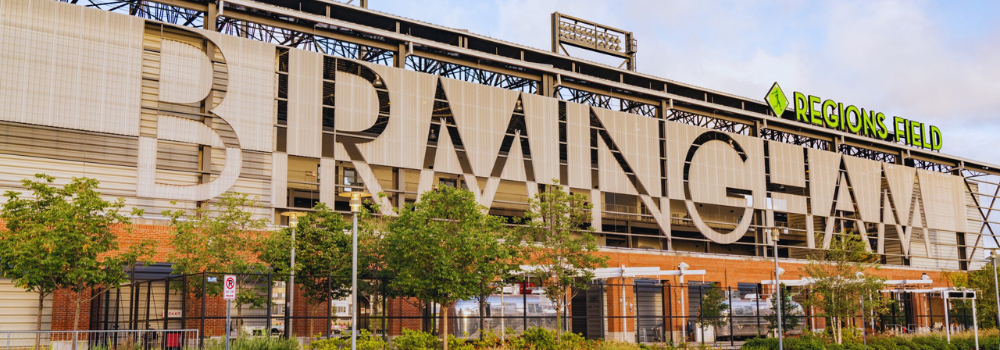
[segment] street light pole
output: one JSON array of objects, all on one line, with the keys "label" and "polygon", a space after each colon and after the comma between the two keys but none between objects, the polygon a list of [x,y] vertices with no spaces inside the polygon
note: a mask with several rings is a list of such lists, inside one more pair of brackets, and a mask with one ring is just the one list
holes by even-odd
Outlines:
[{"label": "street light pole", "polygon": [[684,302],[684,296],[690,289],[684,286],[685,280],[684,281],[685,272],[690,266],[684,262],[678,264],[680,287],[681,285],[681,293],[679,293],[680,299],[680,305],[682,320],[682,333],[686,340],[687,334],[687,319],[686,310],[687,306]]},{"label": "street light pole", "polygon": [[782,312],[781,305],[782,303],[781,294],[780,275],[778,263],[778,254],[777,243],[779,239],[779,232],[777,228],[772,227],[770,230],[773,248],[774,262],[774,270],[776,293],[777,313],[776,317],[779,343],[779,350],[783,350],[783,341]]},{"label": "street light pole", "polygon": [[289,282],[286,290],[288,294],[287,297],[288,302],[286,303],[287,313],[286,311],[285,334],[286,338],[292,337],[292,318],[294,310],[293,306],[294,302],[295,271],[296,239],[296,223],[289,223],[292,228],[292,232],[291,237],[292,241],[290,259],[290,271]]},{"label": "street light pole", "polygon": [[[993,250],[990,256],[992,260],[992,262],[994,273],[995,293],[998,309],[996,310],[1000,310],[1000,281],[998,281],[997,269],[997,259],[998,257],[997,250]],[[1000,312],[997,313],[998,321],[998,325],[1000,325]]]},{"label": "street light pole", "polygon": [[[865,317],[864,298],[863,294],[860,301],[861,303],[862,330],[863,338],[863,343],[864,349],[867,349],[867,334],[865,326]],[[864,274],[860,271],[856,273],[856,276],[859,280],[863,278]]]},{"label": "street light pole", "polygon": [[357,247],[358,243],[357,222],[357,212],[353,210],[353,206],[352,205],[353,219],[352,242],[352,285],[351,300],[352,316],[351,349],[356,350],[357,346],[356,342],[357,340],[357,293]]},{"label": "street light pole", "polygon": [[358,268],[358,230],[357,217],[362,205],[361,198],[370,196],[370,194],[360,191],[347,191],[340,194],[342,196],[351,198],[349,203],[353,218],[352,243],[352,270],[351,313],[351,350],[357,350],[357,324],[358,318],[357,314],[358,306],[358,300],[357,296],[358,292],[357,284]]},{"label": "street light pole", "polygon": [[[290,273],[288,285],[286,287],[285,323],[284,328],[285,338],[289,338],[292,334],[292,324],[294,296],[295,275],[296,237],[296,227],[298,223],[298,217],[306,215],[306,213],[300,212],[285,212],[280,215],[289,217],[289,225],[291,228],[291,239],[290,262]],[[268,333],[271,326],[267,325]]]}]

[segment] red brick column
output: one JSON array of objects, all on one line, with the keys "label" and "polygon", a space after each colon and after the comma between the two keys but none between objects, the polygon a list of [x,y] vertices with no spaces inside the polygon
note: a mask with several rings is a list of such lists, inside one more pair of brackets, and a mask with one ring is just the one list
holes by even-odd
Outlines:
[{"label": "red brick column", "polygon": [[[77,293],[67,289],[61,289],[55,291],[53,295],[53,304],[51,318],[51,330],[56,331],[70,331],[74,329],[74,320],[76,309]],[[91,291],[86,291],[82,293],[85,299],[80,305],[79,320],[77,330],[89,330],[90,322],[90,301]],[[72,336],[68,336],[64,339],[61,338],[62,335],[53,335],[53,340],[72,340]]]},{"label": "red brick column", "polygon": [[634,341],[635,337],[636,325],[635,315],[636,309],[635,305],[634,278],[610,278],[606,289],[607,307],[606,311],[608,328],[608,339],[620,341]]},{"label": "red brick column", "polygon": [[[205,327],[203,335],[205,338],[216,336],[224,336],[225,332],[225,322],[226,302],[221,296],[207,296],[204,301],[205,305]],[[188,296],[186,314],[188,318],[187,323],[187,328],[192,329],[201,329],[202,305],[203,302],[199,295],[193,293]],[[189,283],[201,283],[200,278],[189,280]],[[231,316],[235,317],[237,312],[234,304]],[[212,317],[221,317],[213,320]]]},{"label": "red brick column", "polygon": [[421,330],[422,324],[420,316],[422,316],[420,307],[416,306],[418,300],[411,298],[392,298],[387,301],[387,314],[389,318],[387,322],[388,335],[393,336],[401,335],[403,329],[417,330]]},{"label": "red brick column", "polygon": [[[293,314],[294,320],[292,325],[294,335],[299,337],[314,336],[318,335],[324,336],[328,333],[327,324],[327,319],[330,309],[327,305],[330,301],[329,300],[311,301],[304,294],[300,286],[297,285],[295,289],[295,301],[293,307]],[[312,333],[310,333],[310,322],[312,326]],[[310,319],[306,319],[307,315]]]}]

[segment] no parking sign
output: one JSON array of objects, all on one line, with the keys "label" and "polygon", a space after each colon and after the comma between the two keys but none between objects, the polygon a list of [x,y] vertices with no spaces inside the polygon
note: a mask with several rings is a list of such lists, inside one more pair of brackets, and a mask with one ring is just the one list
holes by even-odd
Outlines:
[{"label": "no parking sign", "polygon": [[224,290],[223,291],[223,297],[226,301],[226,327],[225,338],[226,350],[230,350],[230,344],[229,340],[230,336],[230,323],[231,301],[236,299],[236,275],[225,275],[223,283]]},{"label": "no parking sign", "polygon": [[236,296],[236,275],[224,275],[224,287],[223,298],[226,300],[235,300]]}]

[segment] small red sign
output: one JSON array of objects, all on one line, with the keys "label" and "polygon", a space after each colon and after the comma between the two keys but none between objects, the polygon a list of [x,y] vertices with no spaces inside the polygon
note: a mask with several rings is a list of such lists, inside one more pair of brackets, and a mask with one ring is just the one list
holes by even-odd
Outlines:
[{"label": "small red sign", "polygon": [[236,296],[236,275],[224,275],[224,285],[223,298],[226,300],[235,300]]}]

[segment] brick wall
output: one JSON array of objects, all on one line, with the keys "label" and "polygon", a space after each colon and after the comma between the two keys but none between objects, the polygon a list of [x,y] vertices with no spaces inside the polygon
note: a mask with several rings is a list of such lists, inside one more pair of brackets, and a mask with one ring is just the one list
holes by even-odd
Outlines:
[{"label": "brick wall", "polygon": [[[680,262],[688,263],[690,270],[706,270],[705,276],[686,276],[685,282],[716,282],[723,288],[729,287],[736,288],[739,283],[759,283],[773,278],[773,260],[759,257],[701,256],[692,253],[653,251],[631,251],[607,249],[597,253],[609,257],[608,266],[649,267],[658,267],[663,270],[675,270]],[[171,228],[162,221],[144,220],[140,219],[133,224],[131,233],[118,226],[122,250],[145,239],[151,239],[155,242],[152,261],[165,262],[171,249],[169,242],[172,233]],[[406,300],[392,299],[387,302],[389,316],[402,316],[411,318],[390,320],[387,324],[389,335],[400,335],[402,329],[421,329],[421,309]],[[71,300],[72,292],[59,291],[54,294],[52,324],[52,330],[65,330],[72,329],[74,305]],[[887,267],[870,273],[889,279],[919,279],[922,273],[926,273],[935,283],[929,287],[949,286],[943,271],[931,271],[902,267]],[[785,271],[781,279],[790,280],[803,277],[805,261],[797,260],[781,260],[780,265]],[[609,288],[607,297],[607,316],[621,316],[620,288]],[[207,299],[208,317],[225,317],[224,301],[218,297]],[[206,336],[223,335],[224,319],[208,319],[206,323]],[[89,324],[89,301],[81,305],[80,328],[86,328]],[[201,301],[193,297],[188,304],[187,316],[200,315]],[[306,320],[298,320],[293,324],[296,334],[303,335],[309,332]],[[294,315],[305,316],[305,298],[298,294]],[[313,333],[325,333],[326,321],[324,317],[313,321]],[[622,320],[611,318],[608,325],[608,332],[619,332],[622,328]],[[314,306],[311,316],[326,317],[326,307]],[[662,276],[664,281],[675,285],[680,282],[678,276]],[[634,304],[634,292],[626,287],[625,300]],[[188,321],[188,328],[200,328],[200,319]],[[675,314],[679,315],[679,308],[685,305],[672,305]],[[628,326],[627,330],[635,330],[634,319]],[[635,308],[631,309],[629,316],[634,316]],[[626,283],[631,283],[631,279],[626,279]]]},{"label": "brick wall", "polygon": [[[685,282],[699,281],[716,282],[723,287],[737,287],[739,282],[750,283],[759,283],[763,280],[773,280],[774,260],[757,257],[743,257],[721,256],[717,257],[697,256],[693,254],[672,252],[623,252],[602,251],[597,254],[608,256],[608,266],[649,267],[658,267],[662,270],[677,270],[677,266],[682,262],[687,263],[690,270],[706,270],[705,276],[686,276]],[[919,279],[924,272],[934,281],[933,287],[950,286],[942,271],[932,271],[901,267],[886,267],[878,271],[873,271],[869,273],[889,279]],[[781,259],[778,265],[786,271],[780,276],[784,281],[804,278],[806,261]],[[663,276],[662,279],[676,283],[680,282],[678,276]]]},{"label": "brick wall", "polygon": [[387,314],[393,316],[397,316],[402,318],[390,319],[387,323],[388,333],[390,336],[401,335],[403,329],[418,330],[422,330],[422,311],[417,300],[413,298],[392,298],[387,301]]},{"label": "brick wall", "polygon": [[[51,330],[73,330],[77,298],[81,297],[85,299],[80,305],[78,327],[79,330],[85,330],[89,329],[90,322],[90,306],[89,299],[92,293],[83,291],[82,296],[78,293],[68,290],[57,290],[53,295],[52,323]],[[53,339],[56,340],[72,340],[70,339]]]},{"label": "brick wall", "polygon": [[296,288],[292,316],[297,318],[293,320],[293,333],[298,336],[308,336],[320,334],[325,336],[327,333],[327,327],[328,321],[327,316],[331,310],[327,306],[330,304],[322,300],[318,301],[312,301],[307,299],[300,288]]}]

